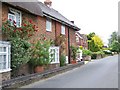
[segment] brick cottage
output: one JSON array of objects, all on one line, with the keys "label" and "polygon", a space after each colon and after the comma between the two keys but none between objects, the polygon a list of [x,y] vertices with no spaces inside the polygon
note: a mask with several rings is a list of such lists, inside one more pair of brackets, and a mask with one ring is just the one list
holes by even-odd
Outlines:
[{"label": "brick cottage", "polygon": [[[58,40],[61,34],[62,35],[67,39],[64,41],[63,41],[65,45],[65,52],[66,58],[68,61],[69,64],[71,59],[70,54],[70,47],[71,45],[76,46],[76,37],[75,32],[81,30],[74,24],[75,23],[70,21],[57,11],[52,8],[51,7],[52,3],[50,0],[46,0],[44,3],[44,4],[41,2],[2,2],[2,20],[5,20],[12,19],[16,21],[18,27],[20,27],[22,23],[22,20],[27,19],[31,19],[38,28],[38,32],[32,37],[31,41],[37,41],[41,34],[45,34],[47,39],[48,38],[51,39],[56,42],[57,38]],[[10,68],[10,43],[4,41],[6,41],[7,40],[5,36],[1,33],[0,36],[0,58],[2,58],[3,57],[1,53],[2,52],[1,50],[5,51],[4,50],[6,46],[6,49],[9,49],[3,54],[7,56],[6,57],[5,60],[1,61],[0,64],[0,72],[3,76],[3,80],[11,79],[10,78],[10,73],[11,69]],[[59,42],[57,46],[56,43],[53,48],[58,49],[59,49],[57,54],[55,60],[55,61],[50,64],[54,64],[53,65],[59,64],[59,61],[60,53],[59,53],[61,48],[60,49],[60,44]],[[22,69],[20,74],[24,73],[25,75],[28,74],[24,69]],[[57,66],[53,66],[55,67]]]},{"label": "brick cottage", "polygon": [[76,32],[76,40],[77,46],[82,46],[84,50],[85,49],[88,49],[88,41],[87,43],[88,40],[86,35],[85,34],[81,34],[78,32]]}]

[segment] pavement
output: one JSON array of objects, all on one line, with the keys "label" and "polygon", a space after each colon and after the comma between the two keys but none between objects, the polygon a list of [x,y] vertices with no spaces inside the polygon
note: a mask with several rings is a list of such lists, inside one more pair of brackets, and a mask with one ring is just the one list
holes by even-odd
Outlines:
[{"label": "pavement", "polygon": [[50,78],[39,81],[22,87],[20,88],[118,88],[118,56],[116,55],[114,56],[110,56],[102,59],[96,60],[92,60],[91,62],[87,62],[86,64],[82,66],[66,72],[61,74],[59,74]]}]

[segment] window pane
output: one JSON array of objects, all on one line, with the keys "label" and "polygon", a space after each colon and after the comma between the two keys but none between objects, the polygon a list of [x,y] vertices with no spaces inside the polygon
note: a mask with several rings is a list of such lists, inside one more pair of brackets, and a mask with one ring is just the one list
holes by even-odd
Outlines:
[{"label": "window pane", "polygon": [[8,14],[8,20],[12,19],[11,20],[11,22],[10,20],[12,27],[13,25],[13,21],[15,21],[15,15],[13,14]]},{"label": "window pane", "polygon": [[[17,10],[10,8],[9,20],[10,19],[11,19],[15,21],[16,23],[17,28],[18,27],[22,26],[20,25],[21,23],[21,12]],[[12,22],[13,24],[13,21]]]},{"label": "window pane", "polygon": [[0,63],[4,62],[3,61],[3,55],[0,55]]},{"label": "window pane", "polygon": [[63,24],[61,27],[61,34],[65,34],[65,26]]},{"label": "window pane", "polygon": [[0,62],[0,71],[2,68],[2,64]]},{"label": "window pane", "polygon": [[16,23],[17,27],[20,27],[20,13],[16,13]]},{"label": "window pane", "polygon": [[6,69],[6,62],[3,63],[3,68],[1,69]]},{"label": "window pane", "polygon": [[0,55],[0,69],[6,69],[6,55]]},{"label": "window pane", "polygon": [[0,52],[6,52],[6,47],[0,47]]},{"label": "window pane", "polygon": [[46,24],[46,29],[47,31],[51,31],[51,20],[49,19],[47,19]]}]

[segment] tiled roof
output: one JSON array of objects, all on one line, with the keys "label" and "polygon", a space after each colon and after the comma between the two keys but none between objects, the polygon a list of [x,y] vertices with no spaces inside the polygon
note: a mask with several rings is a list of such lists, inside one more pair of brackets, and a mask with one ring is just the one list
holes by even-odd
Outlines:
[{"label": "tiled roof", "polygon": [[69,25],[75,29],[81,30],[79,29],[81,28],[79,28],[69,20],[66,18],[64,16],[54,9],[47,6],[41,2],[39,2],[40,6],[40,7],[42,10],[42,11],[44,14],[52,16],[52,17],[57,19],[61,21],[63,23],[65,23]]},{"label": "tiled roof", "polygon": [[47,6],[41,2],[37,2],[39,1],[35,2],[5,2],[13,6],[24,9],[28,11],[33,14],[41,16],[52,17],[52,19],[54,19],[60,22],[61,23],[62,23],[76,30],[77,31],[81,29],[76,26],[76,25],[66,18],[61,14],[57,11],[52,8],[51,8]]},{"label": "tiled roof", "polygon": [[39,4],[36,2],[4,2],[6,3],[21,9],[27,10],[29,12],[36,15],[43,16],[43,13],[40,7],[39,8]]}]

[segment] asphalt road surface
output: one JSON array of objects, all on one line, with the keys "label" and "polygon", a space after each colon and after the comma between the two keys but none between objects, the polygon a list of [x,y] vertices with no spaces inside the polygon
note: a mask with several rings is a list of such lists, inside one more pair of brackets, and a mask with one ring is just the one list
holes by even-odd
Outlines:
[{"label": "asphalt road surface", "polygon": [[92,61],[78,68],[66,72],[52,77],[47,79],[36,82],[26,86],[21,87],[24,88],[118,88],[118,57],[117,55],[115,56],[105,57],[107,58]]}]

